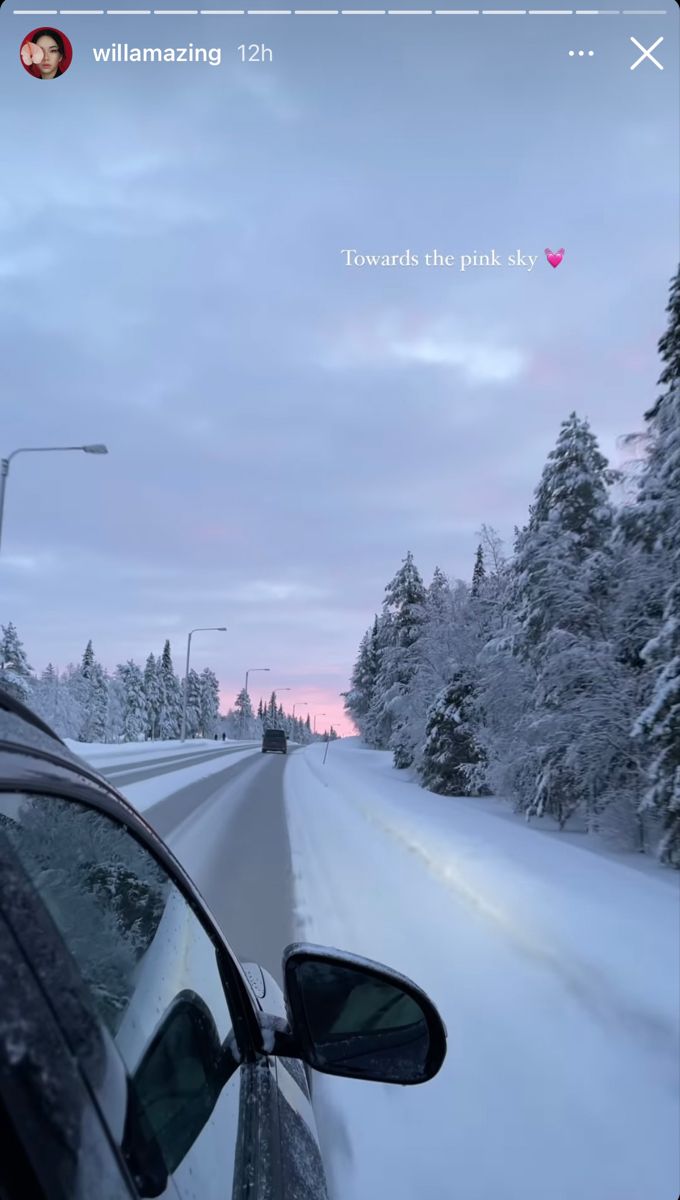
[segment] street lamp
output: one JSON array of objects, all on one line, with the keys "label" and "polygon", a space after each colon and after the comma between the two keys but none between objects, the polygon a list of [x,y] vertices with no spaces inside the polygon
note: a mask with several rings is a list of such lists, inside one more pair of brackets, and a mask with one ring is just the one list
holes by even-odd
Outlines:
[{"label": "street lamp", "polygon": [[272,690],[273,694],[278,697],[279,692],[284,691],[290,691],[293,689],[290,687],[274,687]]},{"label": "street lamp", "polygon": [[199,627],[190,631],[188,635],[187,644],[186,666],[184,682],[181,733],[181,740],[183,743],[186,739],[187,700],[188,698],[188,683],[191,641],[193,633],[201,631],[214,631],[227,632],[227,627]]},{"label": "street lamp", "polygon": [[278,696],[279,692],[284,691],[290,691],[293,689],[290,687],[278,687],[280,688],[275,688],[273,689],[274,693]]},{"label": "street lamp", "polygon": [[[293,706],[293,710],[292,714],[293,720],[293,734],[295,731],[294,723],[295,721],[295,713],[296,705],[303,706],[308,706],[308,702],[297,702]],[[300,717],[301,724],[302,726],[302,721]]]},{"label": "street lamp", "polygon": [[14,451],[6,458],[0,459],[0,541],[1,543],[6,482],[11,461],[17,455],[23,453],[32,453],[78,451],[96,455],[108,454],[108,448],[103,444],[86,444],[88,445],[72,446],[28,447],[20,448]]},{"label": "street lamp", "polygon": [[[245,689],[246,697],[248,694],[248,683],[249,673],[257,671],[268,672],[271,668],[251,668],[246,671],[245,680]],[[245,719],[243,710],[242,708],[240,726],[241,724],[241,738],[244,734],[244,723]]]},{"label": "street lamp", "polygon": [[314,715],[313,732],[316,733],[316,722],[317,716],[325,716],[326,714],[322,712]]},{"label": "street lamp", "polygon": [[245,691],[248,695],[248,682],[249,674],[253,672],[258,671],[268,672],[271,668],[251,668],[246,671],[245,680]]}]

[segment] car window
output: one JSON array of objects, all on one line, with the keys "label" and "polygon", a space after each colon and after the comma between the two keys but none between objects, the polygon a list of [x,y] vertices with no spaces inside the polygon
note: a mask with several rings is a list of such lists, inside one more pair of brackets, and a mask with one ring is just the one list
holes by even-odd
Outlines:
[{"label": "car window", "polygon": [[232,1019],[214,944],[188,902],[156,859],[123,826],[99,811],[56,797],[0,794],[0,823],[57,926],[89,990],[94,1007],[112,1035],[131,1080],[123,1148],[143,1195],[162,1195],[171,1179],[182,1200],[221,1200],[232,1195],[239,1131],[240,1073]]}]

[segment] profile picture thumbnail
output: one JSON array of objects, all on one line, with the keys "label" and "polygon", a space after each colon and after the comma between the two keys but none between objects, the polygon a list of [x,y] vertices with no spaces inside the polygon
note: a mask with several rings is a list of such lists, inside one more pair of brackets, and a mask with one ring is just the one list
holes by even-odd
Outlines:
[{"label": "profile picture thumbnail", "polygon": [[49,80],[61,77],[70,67],[73,55],[72,45],[64,33],[51,27],[40,27],[27,34],[20,46],[20,59],[25,70],[36,79]]}]

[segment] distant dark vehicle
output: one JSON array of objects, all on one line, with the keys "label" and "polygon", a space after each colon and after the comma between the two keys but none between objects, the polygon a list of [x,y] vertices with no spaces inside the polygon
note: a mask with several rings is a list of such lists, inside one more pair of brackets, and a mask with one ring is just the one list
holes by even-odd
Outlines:
[{"label": "distant dark vehicle", "polygon": [[0,688],[0,1197],[4,1200],[263,1200],[327,1200],[327,1187],[310,1092],[311,1072],[404,1085],[422,1084],[437,1074],[446,1053],[446,1029],[430,999],[410,979],[372,961],[322,946],[294,943],[282,950],[282,988],[257,962],[240,962],[188,876],[162,840],[111,784],[68,750],[43,722]]},{"label": "distant dark vehicle", "polygon": [[272,751],[287,754],[287,741],[285,731],[278,729],[268,729],[264,731],[262,742],[262,753]]}]

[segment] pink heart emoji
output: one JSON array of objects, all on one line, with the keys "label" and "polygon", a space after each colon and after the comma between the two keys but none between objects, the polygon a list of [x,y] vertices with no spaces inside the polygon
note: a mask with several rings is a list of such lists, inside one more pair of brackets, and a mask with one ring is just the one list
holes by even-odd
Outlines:
[{"label": "pink heart emoji", "polygon": [[553,268],[557,268],[562,261],[565,253],[564,248],[562,248],[556,252],[552,252],[550,249],[546,248],[545,253],[548,261]]}]

